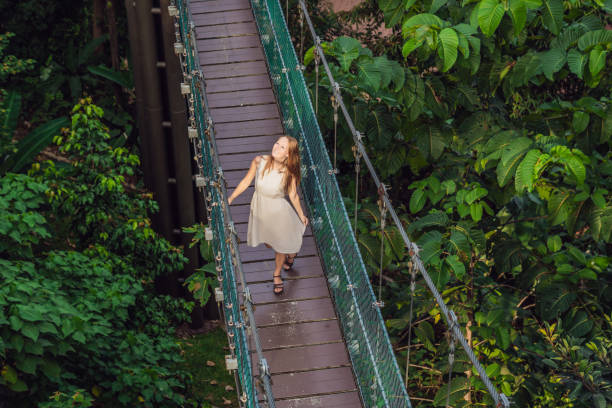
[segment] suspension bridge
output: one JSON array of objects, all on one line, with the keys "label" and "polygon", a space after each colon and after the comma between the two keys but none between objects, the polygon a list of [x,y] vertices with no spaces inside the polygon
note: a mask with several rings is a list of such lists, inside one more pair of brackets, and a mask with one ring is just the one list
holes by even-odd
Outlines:
[{"label": "suspension bridge", "polygon": [[[335,177],[337,171],[330,161],[302,73],[303,68],[292,44],[279,0],[174,0],[165,11],[174,19],[175,37],[174,49],[182,68],[180,91],[187,101],[188,135],[198,172],[194,177],[196,185],[205,197],[209,234],[214,250],[219,283],[216,298],[223,311],[230,349],[226,362],[235,375],[240,406],[296,408],[307,407],[412,407],[380,312],[383,302],[372,290]],[[274,141],[282,134],[289,134],[299,139],[302,162],[301,196],[311,222],[305,233],[304,244],[292,271],[284,274],[285,290],[282,298],[273,294],[271,277],[274,266],[273,251],[263,248],[249,248],[245,243],[252,186],[229,207],[226,191],[235,187],[245,173],[253,157],[269,152]],[[421,275],[438,303],[447,322],[451,340],[449,360],[449,394],[456,341],[463,347],[487,389],[495,406],[509,407],[508,399],[496,390],[470,348],[453,313],[449,310],[427,274],[418,255],[418,247],[409,240],[368,157],[360,135],[347,113],[339,88],[334,81],[304,1],[299,1],[300,24],[312,37],[316,50],[317,79],[320,64],[333,87],[334,109],[340,110],[354,136],[357,173],[363,161],[378,188],[382,221],[388,215],[398,227],[411,254],[412,293],[417,273]]]}]

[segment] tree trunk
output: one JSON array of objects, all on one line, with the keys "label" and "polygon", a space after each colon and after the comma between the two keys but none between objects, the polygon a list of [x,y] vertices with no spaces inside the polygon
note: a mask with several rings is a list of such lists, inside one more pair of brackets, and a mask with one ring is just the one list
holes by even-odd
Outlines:
[{"label": "tree trunk", "polygon": [[[103,26],[104,28],[104,6],[105,0],[93,0],[92,25],[92,34],[93,40],[103,35],[104,33]],[[102,46],[100,46],[96,49],[96,53],[102,52]]]},{"label": "tree trunk", "polygon": [[116,17],[116,0],[108,0],[106,3],[106,15],[109,35],[110,51],[111,61],[111,65],[114,70],[119,70],[119,58],[118,35]]}]

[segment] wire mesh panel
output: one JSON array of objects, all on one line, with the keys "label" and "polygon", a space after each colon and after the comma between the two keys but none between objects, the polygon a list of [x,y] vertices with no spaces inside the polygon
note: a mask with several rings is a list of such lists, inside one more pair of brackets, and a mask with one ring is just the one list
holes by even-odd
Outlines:
[{"label": "wire mesh panel", "polygon": [[266,56],[272,81],[283,117],[283,123],[287,133],[299,140],[303,166],[301,187],[310,213],[312,229],[316,239],[342,327],[360,392],[366,407],[410,407],[410,401],[405,389],[380,311],[370,284],[368,276],[356,242],[336,179],[317,121],[298,60],[278,0],[251,0],[253,10]]}]

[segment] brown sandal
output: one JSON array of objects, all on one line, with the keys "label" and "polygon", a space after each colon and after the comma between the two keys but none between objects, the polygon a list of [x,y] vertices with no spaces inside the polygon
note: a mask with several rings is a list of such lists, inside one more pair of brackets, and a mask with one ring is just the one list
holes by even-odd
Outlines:
[{"label": "brown sandal", "polygon": [[[284,282],[278,283],[274,283],[273,281],[273,293],[276,295],[280,295],[283,293],[284,289]],[[277,277],[282,279],[281,276],[282,275],[274,275],[273,278],[277,278]],[[277,289],[280,289],[280,291],[277,291]]]},{"label": "brown sandal", "polygon": [[[284,262],[283,269],[286,271],[288,271],[292,269],[295,259],[297,256],[297,254],[292,257],[289,257],[287,254],[286,258]],[[286,265],[289,268],[285,268]]]}]

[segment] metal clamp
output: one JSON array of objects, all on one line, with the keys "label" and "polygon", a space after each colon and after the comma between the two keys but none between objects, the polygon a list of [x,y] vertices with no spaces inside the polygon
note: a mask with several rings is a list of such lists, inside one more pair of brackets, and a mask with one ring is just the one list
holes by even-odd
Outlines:
[{"label": "metal clamp", "polygon": [[238,369],[238,365],[237,358],[234,358],[230,355],[226,355],[225,357],[226,369],[229,371],[236,370]]},{"label": "metal clamp", "polygon": [[215,290],[215,300],[217,303],[222,302],[223,302],[224,299],[224,295],[222,290],[220,287],[216,287]]}]

